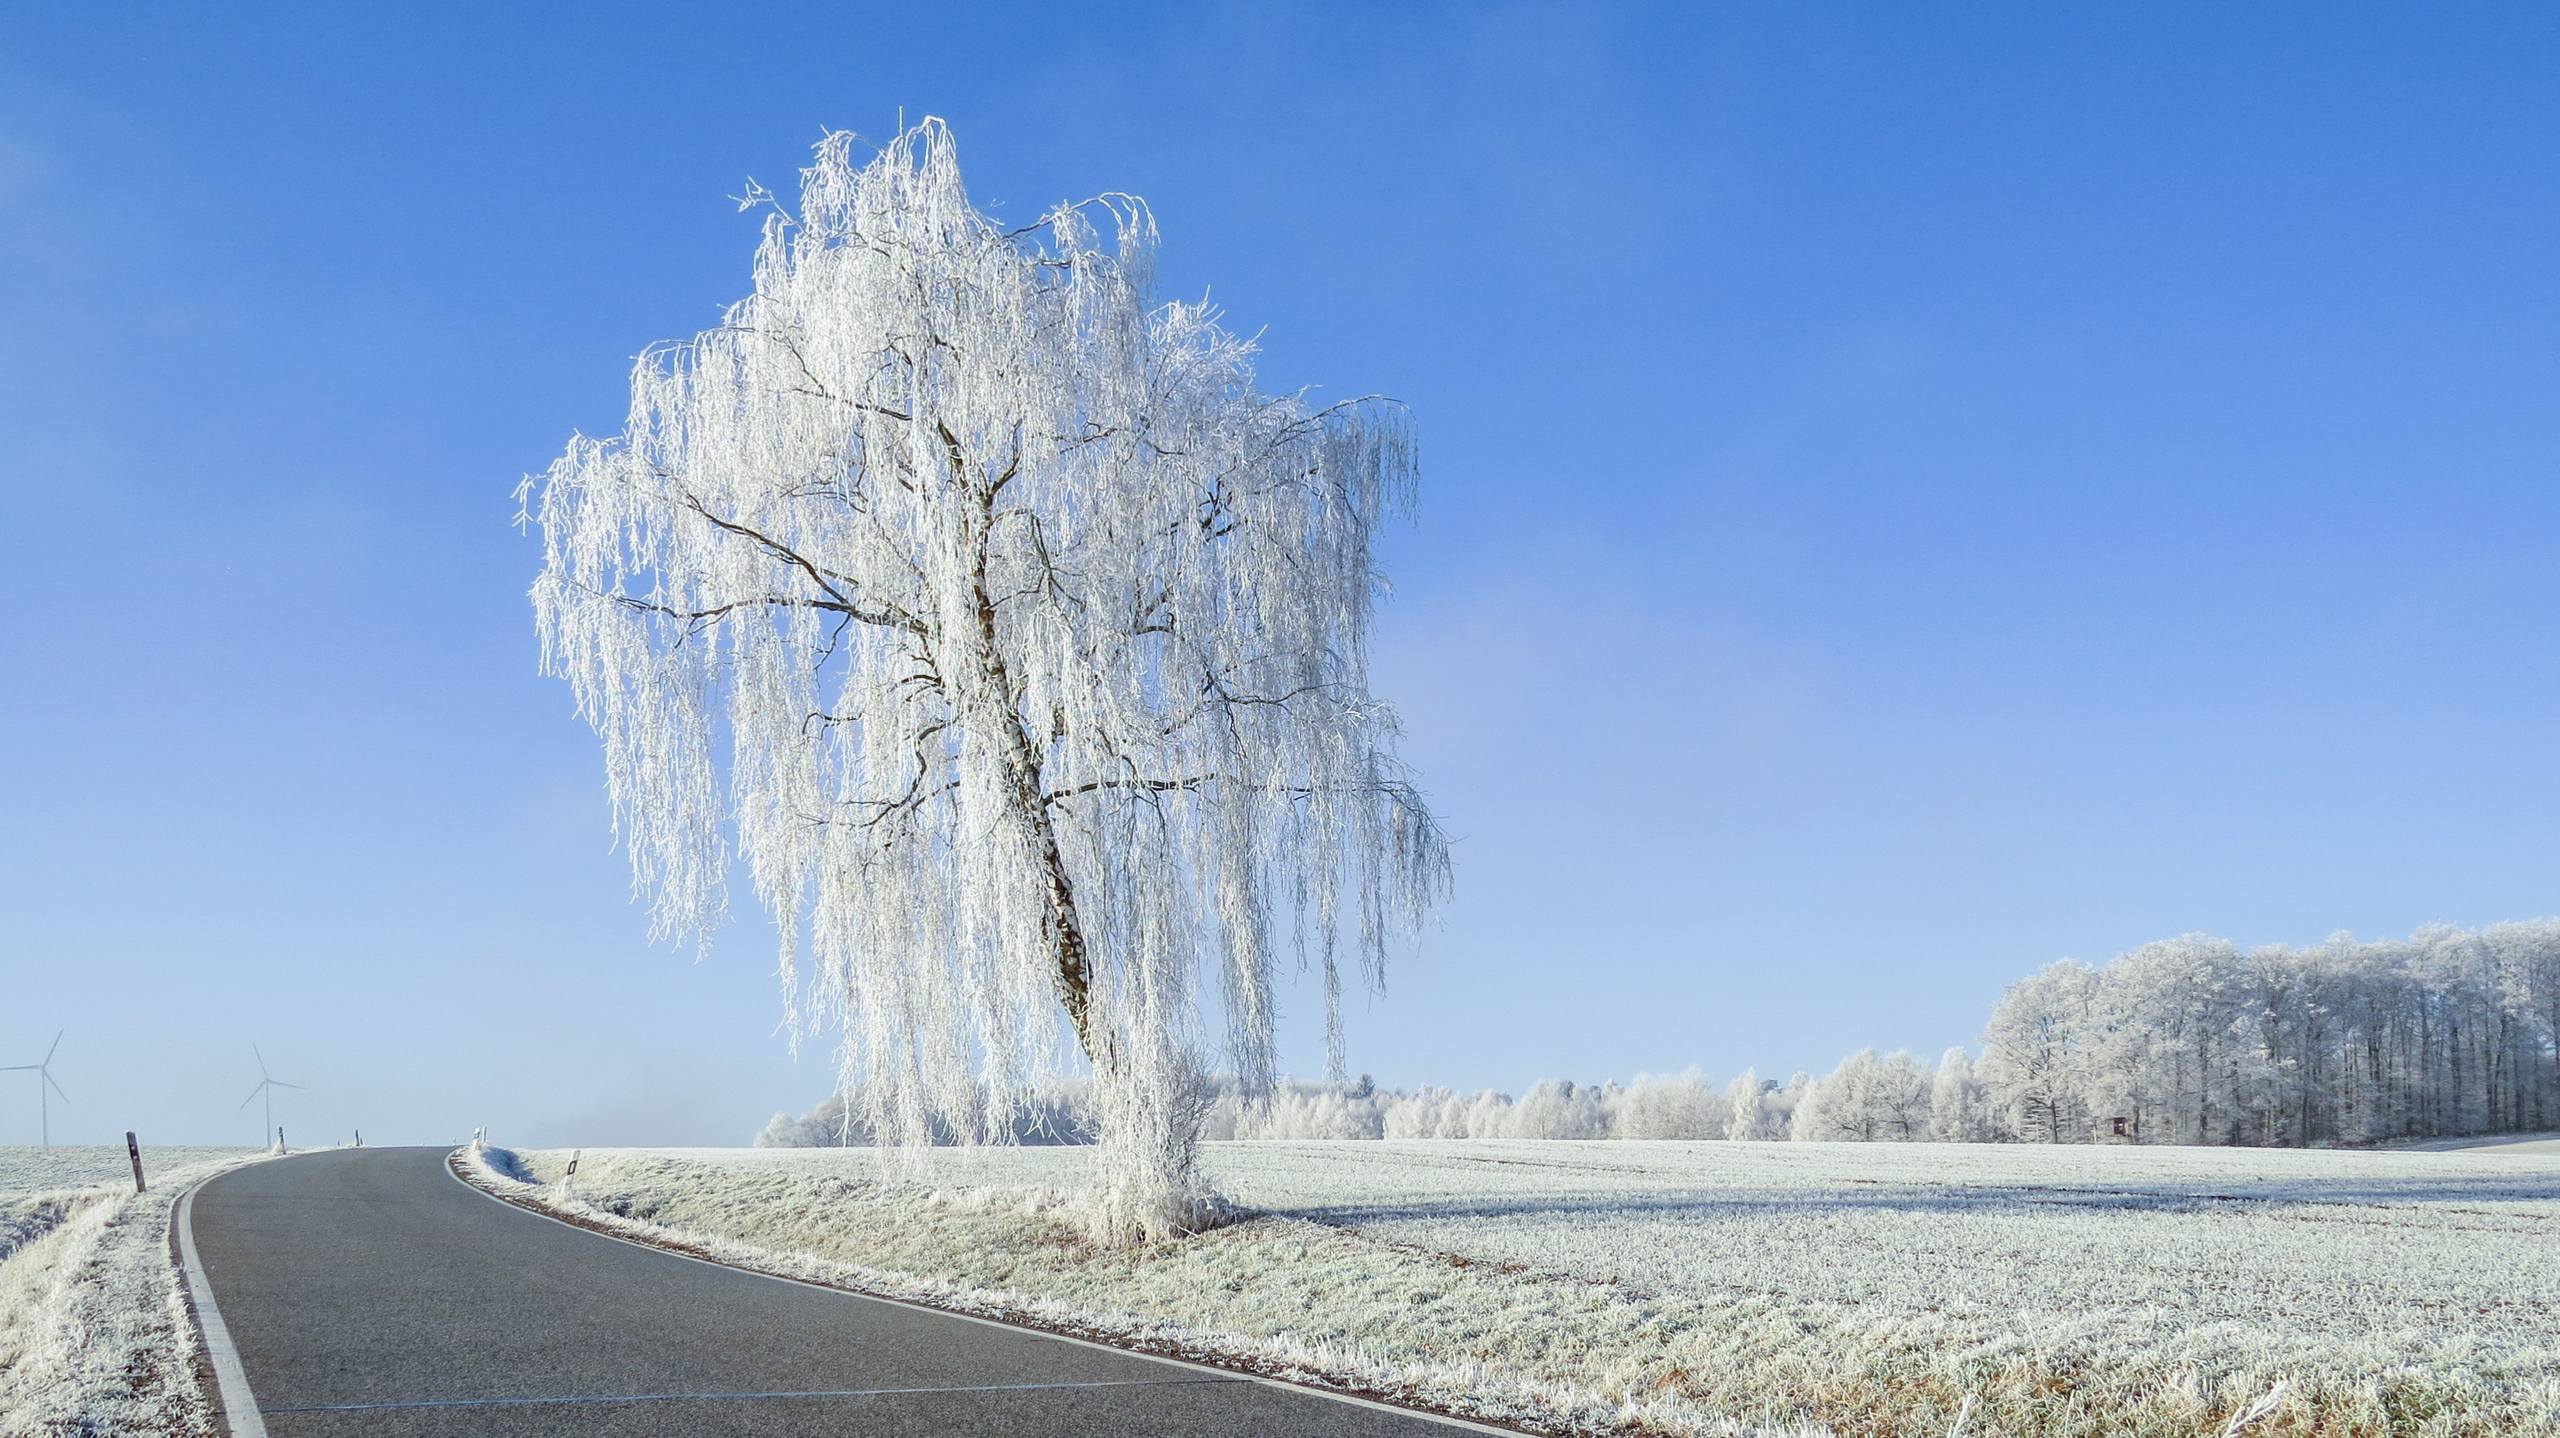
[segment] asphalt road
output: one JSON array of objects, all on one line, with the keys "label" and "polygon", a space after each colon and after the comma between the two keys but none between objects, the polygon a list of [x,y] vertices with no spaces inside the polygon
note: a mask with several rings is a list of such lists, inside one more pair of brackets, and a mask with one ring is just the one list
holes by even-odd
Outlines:
[{"label": "asphalt road", "polygon": [[197,1256],[267,1430],[280,1438],[346,1438],[350,1435],[953,1435],[1254,1435],[1259,1438],[1446,1438],[1463,1427],[1298,1390],[698,1263],[555,1223],[471,1191],[446,1172],[444,1149],[368,1149],[316,1152],[225,1173],[196,1192],[189,1221]]}]

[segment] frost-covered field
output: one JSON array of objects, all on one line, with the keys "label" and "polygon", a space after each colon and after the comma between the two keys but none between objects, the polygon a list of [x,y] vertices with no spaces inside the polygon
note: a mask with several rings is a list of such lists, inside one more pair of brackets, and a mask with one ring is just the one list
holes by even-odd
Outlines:
[{"label": "frost-covered field", "polygon": [[[82,1208],[130,1185],[129,1159],[124,1149],[101,1146],[67,1146],[54,1148],[0,1147],[0,1260],[48,1232]],[[146,1176],[163,1171],[173,1172],[245,1152],[237,1149],[180,1147],[152,1149],[145,1152]]]},{"label": "frost-covered field", "polygon": [[1667,1293],[1762,1293],[1903,1312],[1946,1311],[2053,1329],[2099,1320],[2148,1336],[2172,1313],[2178,1326],[2228,1321],[2261,1346],[2282,1339],[2308,1357],[2335,1339],[2433,1340],[2456,1312],[2465,1345],[2482,1338],[2550,1353],[2560,1329],[2560,1162],[2213,1149],[1785,1144],[1413,1145],[1377,1157],[1245,1149],[1217,1154],[1219,1176],[1242,1202],[1445,1251],[1545,1266]]},{"label": "frost-covered field", "polygon": [[2402,1151],[2416,1151],[2560,1155],[2560,1133],[2546,1133],[2439,1139],[2407,1143],[2391,1146]]},{"label": "frost-covered field", "polygon": [[[0,1196],[89,1187],[129,1187],[131,1178],[127,1153],[121,1146],[59,1146],[49,1149],[0,1146]],[[173,1172],[208,1161],[240,1155],[249,1150],[226,1147],[146,1147],[142,1150],[147,1180],[162,1172]]]},{"label": "frost-covered field", "polygon": [[52,1149],[0,1148],[0,1435],[71,1433],[209,1434],[211,1416],[192,1375],[193,1343],[167,1253],[168,1224],[174,1196],[196,1179],[256,1156],[247,1149],[163,1148],[143,1150],[149,1194],[132,1195],[127,1155],[121,1147],[64,1147]]},{"label": "frost-covered field", "polygon": [[[1967,1392],[1980,1394],[1974,1434],[2209,1434],[2252,1397],[2291,1384],[2258,1434],[2500,1434],[2560,1432],[2560,1159],[2544,1155],[2023,1146],[1468,1142],[1211,1145],[1205,1161],[1228,1197],[1266,1216],[1194,1242],[1123,1255],[1087,1249],[1064,1206],[1089,1154],[1067,1149],[937,1150],[912,1174],[864,1150],[588,1151],[577,1199],[670,1229],[937,1301],[1022,1313],[1549,1427],[1709,1432],[1796,1427],[1848,1434],[1944,1434]],[[531,1154],[533,1176],[555,1178],[565,1155]]]}]

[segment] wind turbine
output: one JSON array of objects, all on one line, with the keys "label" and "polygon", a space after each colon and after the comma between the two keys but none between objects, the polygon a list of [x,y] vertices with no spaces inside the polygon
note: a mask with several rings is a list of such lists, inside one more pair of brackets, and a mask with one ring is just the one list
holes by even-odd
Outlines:
[{"label": "wind turbine", "polygon": [[277,1088],[304,1089],[302,1085],[273,1080],[263,1060],[263,1055],[253,1042],[253,1055],[256,1055],[261,1074],[261,1082],[243,1102],[242,1108],[264,1096],[266,1100],[262,1110],[266,1120],[266,1141],[270,1147],[275,1147],[275,1130],[272,1121],[272,1090]]},{"label": "wind turbine", "polygon": [[69,1099],[49,1073],[49,1065],[65,1031],[58,1029],[56,1037],[44,1058],[38,1065],[0,1066],[0,1071],[35,1071],[39,1076],[38,1088],[40,1104],[40,1136],[43,1147],[49,1149],[49,1114],[47,1088],[54,1094],[62,1096],[67,1104]]}]

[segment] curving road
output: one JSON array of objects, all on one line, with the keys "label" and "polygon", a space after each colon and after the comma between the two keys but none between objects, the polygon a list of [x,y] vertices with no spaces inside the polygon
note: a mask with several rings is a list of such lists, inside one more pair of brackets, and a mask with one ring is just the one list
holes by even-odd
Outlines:
[{"label": "curving road", "polygon": [[211,1180],[193,1195],[180,1220],[229,1341],[257,1412],[228,1413],[234,1434],[297,1438],[476,1435],[1044,1435],[1252,1435],[1256,1438],[1440,1438],[1471,1427],[1015,1329],[715,1267],[566,1226],[495,1201],[451,1177],[441,1148],[324,1151],[246,1167]]}]

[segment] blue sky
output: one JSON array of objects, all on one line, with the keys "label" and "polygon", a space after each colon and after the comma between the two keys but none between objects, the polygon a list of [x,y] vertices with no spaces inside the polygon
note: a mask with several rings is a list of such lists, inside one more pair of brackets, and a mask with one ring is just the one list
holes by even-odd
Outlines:
[{"label": "blue sky", "polygon": [[[1407,711],[1411,756],[1461,845],[1447,920],[1352,1017],[1352,1062],[1387,1081],[1502,1086],[1672,1068],[1825,1068],[1846,1050],[1968,1041],[2003,983],[2048,961],[2200,928],[2252,943],[2560,911],[2560,694],[2549,643],[2560,586],[2560,14],[2547,7],[1763,7],[947,7],[453,12],[346,6],[245,19],[200,7],[17,7],[0,20],[0,737],[0,1063],[67,1027],[57,1136],[249,1141],[250,1040],[311,1091],[279,1114],[296,1136],[443,1139],[483,1123],[525,1142],[736,1141],[825,1091],[830,1064],[784,1052],[765,933],[750,915],[709,959],[648,946],[607,835],[597,748],[535,661],[510,489],[579,429],[618,425],[629,355],[704,325],[743,290],[755,223],[726,202],[749,174],[781,188],[824,126],[885,134],[903,113],[949,118],[979,200],[1017,214],[1112,187],[1147,195],[1164,227],[1166,290],[1213,295],[1266,341],[1266,380],[1405,397],[1425,445],[1422,519],[1392,536],[1376,682]],[[33,1140],[32,1097],[0,1084],[0,1143]],[[1320,1068],[1312,1026],[1291,1022],[1284,1057]]]}]

